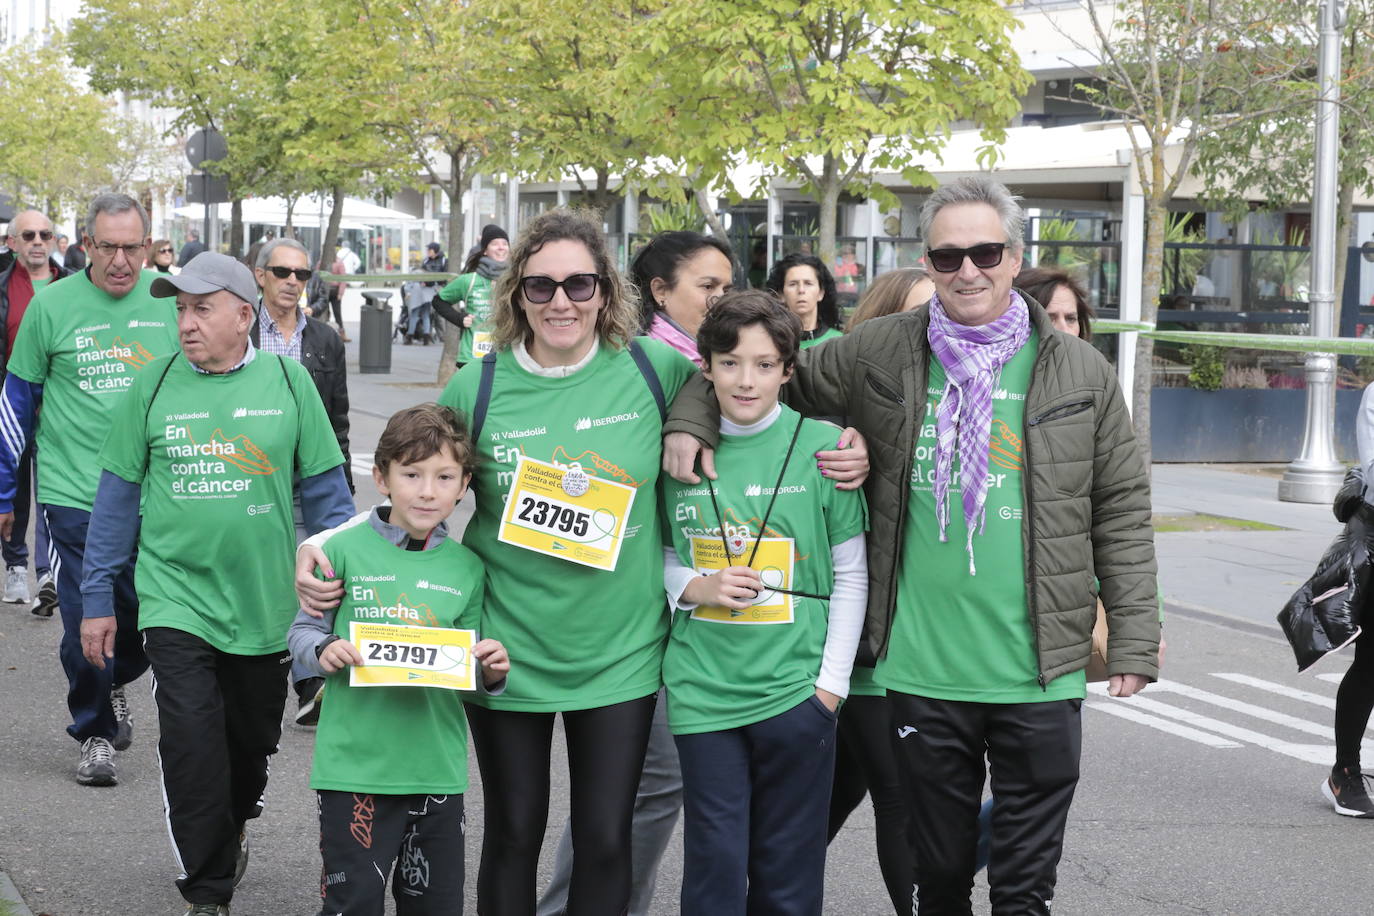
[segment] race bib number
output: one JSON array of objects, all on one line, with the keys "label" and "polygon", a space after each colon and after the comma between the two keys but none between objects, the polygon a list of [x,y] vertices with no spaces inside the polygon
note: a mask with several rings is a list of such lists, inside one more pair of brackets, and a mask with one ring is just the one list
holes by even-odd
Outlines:
[{"label": "race bib number", "polygon": [[[758,570],[765,588],[747,609],[738,610],[716,605],[701,605],[692,611],[692,618],[716,623],[735,624],[790,624],[794,621],[792,595],[768,590],[769,587],[791,589],[793,579],[793,541],[789,538],[762,538],[751,567]],[[745,565],[753,548],[753,540],[749,539],[743,556],[731,556],[719,538],[691,537],[692,566],[699,572],[708,575],[733,565]]]},{"label": "race bib number", "polygon": [[521,455],[508,496],[498,534],[499,541],[560,559],[606,571],[613,571],[617,564],[626,525],[636,492],[635,488],[609,480],[589,476],[576,464],[564,468]]},{"label": "race bib number", "polygon": [[377,624],[352,621],[350,625],[350,639],[363,657],[363,664],[350,667],[350,686],[437,687],[446,689],[469,691],[476,689],[476,668],[471,653],[477,634],[472,630]]},{"label": "race bib number", "polygon": [[490,332],[473,330],[472,335],[472,348],[471,359],[475,361],[483,358],[493,349],[492,336]]}]

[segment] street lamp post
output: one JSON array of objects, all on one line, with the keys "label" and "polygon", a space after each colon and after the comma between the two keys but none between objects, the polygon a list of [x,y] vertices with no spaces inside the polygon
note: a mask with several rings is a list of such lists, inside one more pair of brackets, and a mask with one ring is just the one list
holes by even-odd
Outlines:
[{"label": "street lamp post", "polygon": [[[1321,0],[1319,11],[1319,97],[1317,102],[1313,220],[1311,239],[1313,274],[1310,314],[1311,334],[1316,337],[1335,337],[1334,283],[1335,279],[1336,223],[1340,38],[1346,16],[1346,0]],[[1332,353],[1310,353],[1305,364],[1307,391],[1305,432],[1300,456],[1290,464],[1278,486],[1278,499],[1292,502],[1323,503],[1332,500],[1340,485],[1345,468],[1335,458],[1334,435],[1336,358]]]}]

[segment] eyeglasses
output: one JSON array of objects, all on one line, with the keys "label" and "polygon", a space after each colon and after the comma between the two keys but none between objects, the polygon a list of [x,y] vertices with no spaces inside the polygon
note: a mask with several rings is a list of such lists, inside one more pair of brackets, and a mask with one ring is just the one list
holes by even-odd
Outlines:
[{"label": "eyeglasses", "polygon": [[546,303],[552,300],[557,290],[561,287],[571,302],[584,302],[590,300],[595,294],[602,280],[598,274],[590,273],[580,273],[571,275],[561,281],[555,281],[550,277],[538,275],[523,277],[520,282],[521,290],[526,301],[536,304]]},{"label": "eyeglasses", "polygon": [[157,250],[156,254],[169,254],[173,253],[174,249],[170,247],[165,247]]},{"label": "eyeglasses", "polygon": [[17,234],[24,242],[32,242],[37,237],[45,241],[53,240],[54,234],[52,230],[25,230]]},{"label": "eyeglasses", "polygon": [[113,258],[117,253],[122,252],[130,259],[134,259],[145,247],[144,242],[126,245],[118,245],[107,242],[98,242],[93,247],[102,257]]},{"label": "eyeglasses", "polygon": [[996,267],[1001,263],[1007,243],[983,243],[966,248],[950,248],[928,249],[926,253],[927,261],[934,270],[944,273],[955,272],[961,268],[965,257],[969,258],[975,267],[982,269]]},{"label": "eyeglasses", "polygon": [[300,282],[305,282],[309,280],[312,275],[313,271],[309,269],[294,269],[283,266],[269,266],[266,269],[279,279],[283,280],[293,275]]}]

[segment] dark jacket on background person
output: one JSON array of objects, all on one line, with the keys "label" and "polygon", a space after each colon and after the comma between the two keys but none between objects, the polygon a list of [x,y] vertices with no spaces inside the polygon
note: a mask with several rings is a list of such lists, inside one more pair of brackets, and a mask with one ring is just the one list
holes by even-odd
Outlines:
[{"label": "dark jacket on background person", "polygon": [[[1096,613],[1095,576],[1109,620],[1108,673],[1158,677],[1159,620],[1149,481],[1114,371],[1089,343],[1055,331],[1044,310],[1024,293],[1039,340],[1025,404],[1023,544],[1028,601],[1041,684],[1088,665]],[[869,604],[865,630],[876,655],[884,656],[897,603],[897,585],[919,422],[925,420],[930,352],[927,334],[930,308],[926,307],[869,321],[845,336],[799,354],[795,377],[782,389],[782,399],[805,415],[844,415],[867,439],[871,470],[865,485],[871,524],[868,540]],[[718,440],[718,414],[709,384],[699,375],[682,387],[663,433],[686,432],[712,447]]]},{"label": "dark jacket on background person", "polygon": [[[7,265],[0,269],[0,380],[6,374],[9,351],[7,330],[10,310],[10,279],[18,263],[18,259],[11,259]],[[50,284],[70,275],[73,271],[64,267],[54,258],[50,258],[50,267],[53,273]]]},{"label": "dark jacket on background person", "polygon": [[206,246],[200,240],[194,240],[184,243],[179,253],[177,263],[179,267],[185,268],[189,262],[197,255],[207,250]]},{"label": "dark jacket on background person", "polygon": [[[448,259],[441,254],[436,257],[426,257],[421,264],[421,270],[425,272],[436,272],[443,273],[448,271]],[[441,281],[437,281],[423,283],[427,287],[437,287],[441,285]]]},{"label": "dark jacket on background person", "polygon": [[79,241],[72,241],[69,245],[63,260],[63,267],[70,272],[79,271],[85,269],[88,263],[88,258],[84,248]]},{"label": "dark jacket on background person", "polygon": [[[351,454],[349,446],[349,401],[347,387],[345,349],[337,331],[328,324],[306,315],[301,344],[301,363],[314,382],[344,457],[345,477],[349,485],[350,493],[354,491],[351,469]],[[259,318],[255,319],[249,335],[254,347],[260,347],[261,336]]]}]

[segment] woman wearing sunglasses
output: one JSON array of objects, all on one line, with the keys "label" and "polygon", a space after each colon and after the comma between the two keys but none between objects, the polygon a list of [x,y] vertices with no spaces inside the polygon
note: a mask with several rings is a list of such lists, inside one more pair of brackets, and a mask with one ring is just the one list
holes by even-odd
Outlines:
[{"label": "woman wearing sunglasses", "polygon": [[803,330],[800,348],[807,349],[825,340],[842,336],[841,323],[835,279],[821,260],[810,254],[795,253],[786,256],[776,263],[768,277],[767,288],[782,298],[787,307],[800,319]]},{"label": "woman wearing sunglasses", "polygon": [[154,270],[163,274],[174,275],[180,272],[179,268],[175,266],[175,252],[170,239],[158,239],[152,243],[144,265],[145,269]]}]

